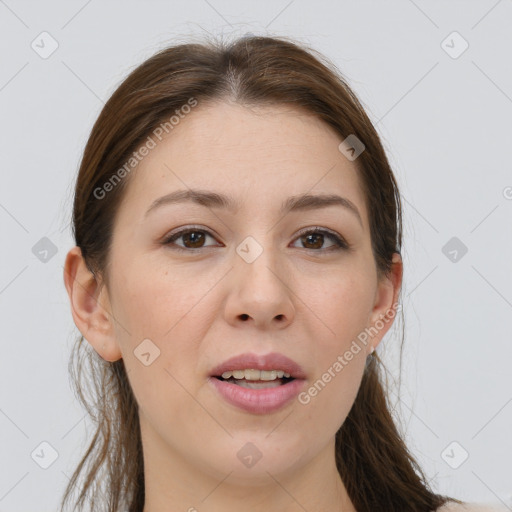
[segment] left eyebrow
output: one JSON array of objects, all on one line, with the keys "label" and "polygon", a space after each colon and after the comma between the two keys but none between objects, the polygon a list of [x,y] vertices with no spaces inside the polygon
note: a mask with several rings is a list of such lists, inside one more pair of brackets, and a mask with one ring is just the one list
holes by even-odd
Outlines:
[{"label": "left eyebrow", "polygon": [[[240,209],[240,202],[231,197],[216,192],[192,189],[174,191],[155,200],[145,214],[146,218],[150,212],[163,205],[187,202],[192,202],[210,208],[223,208],[235,213]],[[289,212],[312,210],[334,206],[339,206],[344,208],[356,216],[361,226],[363,226],[361,215],[355,204],[348,199],[338,195],[332,194],[302,194],[287,198],[283,203],[280,209],[280,214],[284,215]]]}]

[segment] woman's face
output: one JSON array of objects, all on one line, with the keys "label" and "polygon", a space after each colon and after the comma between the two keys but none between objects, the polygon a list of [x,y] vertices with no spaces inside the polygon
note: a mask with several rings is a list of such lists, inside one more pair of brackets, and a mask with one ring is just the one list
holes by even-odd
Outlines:
[{"label": "woman's face", "polygon": [[[108,307],[114,321],[109,353],[123,358],[139,408],[145,455],[162,472],[170,459],[182,467],[197,468],[213,477],[231,473],[231,478],[255,485],[272,474],[290,475],[310,463],[333,461],[334,435],[344,421],[356,397],[370,348],[378,343],[393,321],[364,343],[364,332],[394,303],[394,290],[388,280],[379,283],[372,251],[367,213],[356,166],[337,149],[342,139],[318,119],[300,111],[274,107],[246,108],[236,104],[200,104],[138,163],[116,218],[110,256]],[[255,359],[231,365],[232,369],[254,369],[268,354],[280,354],[293,361],[300,370],[279,359],[268,361],[266,368],[290,373],[295,380],[266,382],[267,391],[249,388],[259,384],[221,382],[217,368],[228,359],[250,353]],[[189,194],[193,191],[226,197],[232,208],[215,199],[168,201],[160,199],[178,191]],[[350,208],[339,202],[322,205],[311,199],[299,199],[302,195],[342,197],[354,207]],[[248,372],[247,379],[276,376]]]}]

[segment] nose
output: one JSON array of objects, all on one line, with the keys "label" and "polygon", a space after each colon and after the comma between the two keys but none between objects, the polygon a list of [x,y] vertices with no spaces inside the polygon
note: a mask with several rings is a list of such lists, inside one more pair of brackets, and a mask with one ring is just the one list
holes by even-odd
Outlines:
[{"label": "nose", "polygon": [[239,326],[243,323],[253,324],[253,326],[261,329],[284,328],[292,322],[295,314],[291,279],[291,275],[283,265],[278,265],[270,250],[265,249],[254,261],[249,263],[237,254],[234,255],[234,269],[230,272],[229,293],[225,307],[226,320],[231,324]]}]

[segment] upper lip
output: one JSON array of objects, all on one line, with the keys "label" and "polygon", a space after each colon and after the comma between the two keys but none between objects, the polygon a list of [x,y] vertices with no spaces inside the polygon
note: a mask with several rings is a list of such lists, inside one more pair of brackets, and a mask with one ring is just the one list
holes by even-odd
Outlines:
[{"label": "upper lip", "polygon": [[282,354],[274,352],[263,355],[251,353],[246,353],[235,356],[229,359],[212,369],[211,376],[219,377],[223,373],[228,371],[249,369],[268,370],[281,370],[290,374],[291,378],[304,379],[306,374],[299,364]]}]

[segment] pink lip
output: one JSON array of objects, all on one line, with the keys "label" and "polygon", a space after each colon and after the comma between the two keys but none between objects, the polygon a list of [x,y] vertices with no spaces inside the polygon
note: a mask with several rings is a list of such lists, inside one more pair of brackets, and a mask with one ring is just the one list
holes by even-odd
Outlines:
[{"label": "pink lip", "polygon": [[210,377],[209,381],[211,384],[227,402],[243,410],[256,414],[265,414],[273,412],[283,407],[297,396],[300,392],[305,382],[303,379],[295,379],[287,383],[274,388],[260,389],[250,389],[218,379],[214,377]]},{"label": "pink lip", "polygon": [[[229,403],[243,410],[256,414],[265,414],[273,412],[283,407],[299,394],[305,383],[305,373],[299,365],[284,355],[277,353],[262,355],[247,353],[229,359],[212,370],[209,381],[215,390]],[[290,374],[293,380],[274,388],[260,389],[250,389],[216,378],[226,371],[240,370],[243,369],[276,370],[282,370]]]}]

